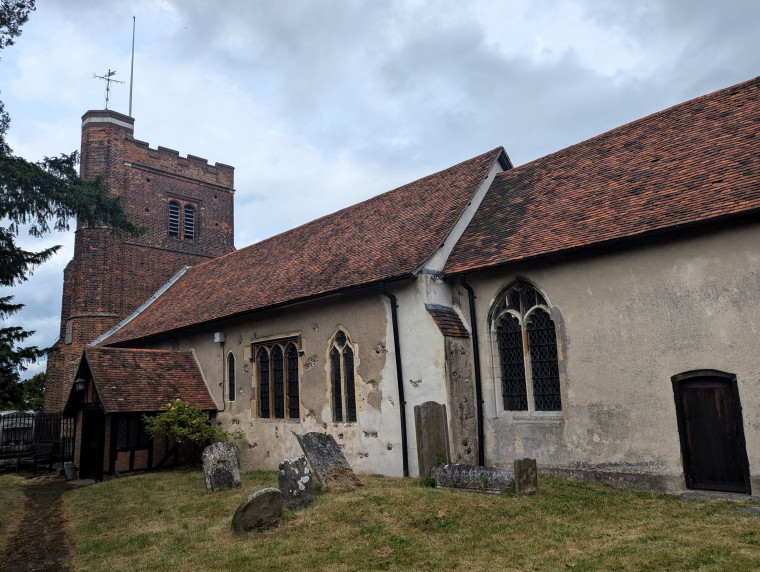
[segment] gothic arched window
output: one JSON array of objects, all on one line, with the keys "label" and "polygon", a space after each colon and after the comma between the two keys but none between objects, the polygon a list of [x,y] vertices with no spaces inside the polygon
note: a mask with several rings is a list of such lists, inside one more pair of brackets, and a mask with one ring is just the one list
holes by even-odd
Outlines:
[{"label": "gothic arched window", "polygon": [[556,329],[546,300],[532,285],[522,282],[517,282],[509,288],[499,301],[494,315],[493,326],[499,358],[504,409],[508,411],[558,411],[562,410]]},{"label": "gothic arched window", "polygon": [[339,330],[334,337],[329,354],[331,392],[333,412],[333,421],[338,422],[357,422],[355,387],[354,358],[354,352],[346,335],[343,331]]}]

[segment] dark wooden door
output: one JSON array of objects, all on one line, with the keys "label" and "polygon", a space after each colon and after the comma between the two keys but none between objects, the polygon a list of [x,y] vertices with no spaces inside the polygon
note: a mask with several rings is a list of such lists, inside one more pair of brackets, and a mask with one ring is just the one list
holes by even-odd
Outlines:
[{"label": "dark wooden door", "polygon": [[83,413],[82,434],[79,476],[83,479],[89,479],[102,480],[103,472],[103,460],[105,417],[101,410],[85,410]]},{"label": "dark wooden door", "polygon": [[746,450],[740,401],[735,377],[721,372],[705,371],[675,377],[673,381],[686,484],[687,488],[750,493],[748,460]]}]

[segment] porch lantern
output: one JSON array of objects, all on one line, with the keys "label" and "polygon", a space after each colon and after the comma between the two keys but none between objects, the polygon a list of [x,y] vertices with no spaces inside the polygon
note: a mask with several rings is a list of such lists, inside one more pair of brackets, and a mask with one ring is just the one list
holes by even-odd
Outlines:
[{"label": "porch lantern", "polygon": [[75,391],[84,391],[86,386],[86,380],[83,378],[77,378],[74,383],[74,387]]}]

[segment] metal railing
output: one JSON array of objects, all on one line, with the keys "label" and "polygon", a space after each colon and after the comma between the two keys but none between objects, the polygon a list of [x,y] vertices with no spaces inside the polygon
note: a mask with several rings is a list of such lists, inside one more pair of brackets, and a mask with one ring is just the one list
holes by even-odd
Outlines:
[{"label": "metal railing", "polygon": [[65,418],[60,414],[48,414],[37,412],[14,412],[0,412],[0,459],[16,458],[33,453],[38,443],[53,443],[53,455],[56,461],[69,461],[73,459],[75,425],[73,418]]}]

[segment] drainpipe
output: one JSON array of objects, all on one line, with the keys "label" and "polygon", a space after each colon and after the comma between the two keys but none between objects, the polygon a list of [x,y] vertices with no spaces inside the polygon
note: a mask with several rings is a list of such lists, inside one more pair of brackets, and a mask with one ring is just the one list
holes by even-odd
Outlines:
[{"label": "drainpipe", "polygon": [[397,309],[396,297],[386,291],[384,283],[381,283],[381,293],[390,299],[391,314],[394,340],[394,345],[398,390],[398,394],[400,410],[401,439],[402,443],[403,475],[409,477],[407,435],[405,410],[406,404],[404,394],[401,353],[398,330]]},{"label": "drainpipe", "polygon": [[465,274],[459,277],[461,285],[468,291],[470,319],[472,330],[472,339],[475,381],[478,440],[478,462],[480,466],[485,466],[484,438],[483,419],[483,407],[481,377],[478,334],[476,318],[475,303],[475,296],[472,287],[466,283]]}]

